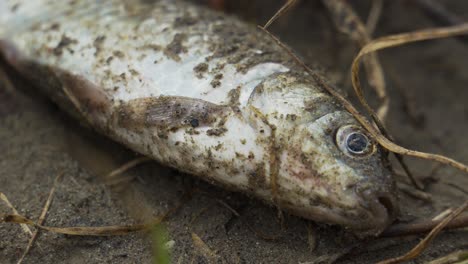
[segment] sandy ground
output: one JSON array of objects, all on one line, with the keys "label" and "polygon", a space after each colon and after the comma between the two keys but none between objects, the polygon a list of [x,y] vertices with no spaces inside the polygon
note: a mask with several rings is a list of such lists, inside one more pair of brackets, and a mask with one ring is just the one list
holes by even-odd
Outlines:
[{"label": "sandy ground", "polygon": [[[93,226],[131,224],[159,215],[176,206],[188,189],[198,191],[164,222],[172,245],[170,250],[172,263],[329,263],[338,259],[337,263],[371,263],[402,254],[411,248],[420,240],[418,236],[360,241],[339,228],[309,222],[303,219],[285,214],[284,227],[280,223],[275,209],[240,194],[225,191],[152,162],[141,165],[125,174],[136,177],[132,181],[112,187],[104,185],[101,176],[127,161],[137,157],[134,153],[90,131],[64,114],[54,105],[34,92],[31,85],[13,77],[15,87],[22,86],[31,92],[17,92],[4,82],[0,82],[0,192],[4,193],[20,213],[33,219],[37,219],[55,178],[63,171],[64,177],[58,185],[46,222],[49,226]],[[392,102],[388,123],[391,132],[403,146],[444,154],[468,164],[468,87],[468,45],[455,40],[441,40],[416,44],[381,52],[381,60],[387,75],[387,81]],[[357,47],[334,29],[321,6],[311,1],[300,5],[275,25],[274,32],[299,52],[308,63],[321,66],[326,73],[346,91],[350,91],[348,69]],[[112,237],[75,237],[42,232],[24,263],[152,263],[151,237],[144,234]],[[401,193],[400,200],[402,211],[399,222],[408,222],[433,217],[448,208],[460,205],[468,196],[468,177],[453,169],[442,167],[432,174],[433,163],[408,158],[411,168],[426,185],[426,191],[432,195],[432,202],[423,201]],[[433,26],[432,22],[415,6],[405,1],[392,1],[386,5],[376,32],[378,36]],[[16,263],[27,245],[28,237],[18,225],[0,223],[0,263]],[[424,263],[459,249],[468,249],[468,230],[448,231],[439,236],[428,250],[412,263]],[[258,1],[228,1],[228,10],[253,23],[264,23],[281,1]],[[462,15],[468,15],[468,1],[445,0],[444,5]],[[214,254],[211,258],[192,242],[192,234],[198,235]],[[0,213],[10,213],[9,209],[0,202]],[[358,10],[366,15],[367,7],[361,6]],[[225,204],[237,211],[239,216],[232,212]]]}]

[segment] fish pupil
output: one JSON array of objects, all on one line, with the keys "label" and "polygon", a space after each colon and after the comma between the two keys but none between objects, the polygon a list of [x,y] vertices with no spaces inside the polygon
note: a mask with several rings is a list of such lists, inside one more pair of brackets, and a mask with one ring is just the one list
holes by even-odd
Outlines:
[{"label": "fish pupil", "polygon": [[347,136],[346,145],[349,151],[356,154],[362,154],[368,147],[369,142],[367,137],[363,134],[354,132]]},{"label": "fish pupil", "polygon": [[194,118],[195,119],[191,119],[190,121],[190,125],[194,128],[198,127],[199,125],[199,120]]}]

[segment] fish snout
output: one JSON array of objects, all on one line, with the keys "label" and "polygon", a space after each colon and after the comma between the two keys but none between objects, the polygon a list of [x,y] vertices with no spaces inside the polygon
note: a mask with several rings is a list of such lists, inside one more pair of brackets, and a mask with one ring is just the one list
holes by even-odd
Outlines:
[{"label": "fish snout", "polygon": [[357,185],[356,192],[360,200],[360,204],[363,209],[368,212],[367,215],[367,219],[368,233],[374,235],[378,235],[394,221],[398,215],[399,209],[396,190],[394,186],[370,186],[367,184]]}]

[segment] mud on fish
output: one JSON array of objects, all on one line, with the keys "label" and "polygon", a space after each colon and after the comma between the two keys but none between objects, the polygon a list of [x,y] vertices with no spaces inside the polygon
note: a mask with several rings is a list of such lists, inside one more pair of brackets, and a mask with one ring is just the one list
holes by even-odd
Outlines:
[{"label": "mud on fish", "polygon": [[395,184],[387,167],[384,152],[367,134],[349,112],[310,79],[303,69],[294,64],[287,53],[256,28],[237,19],[181,1],[138,1],[108,0],[102,1],[80,0],[48,1],[0,0],[0,48],[3,59],[21,74],[30,79],[66,111],[86,121],[97,130],[139,153],[153,158],[161,163],[196,176],[211,183],[254,196],[299,216],[316,221],[341,225],[363,235],[377,235],[394,220],[398,212]]}]

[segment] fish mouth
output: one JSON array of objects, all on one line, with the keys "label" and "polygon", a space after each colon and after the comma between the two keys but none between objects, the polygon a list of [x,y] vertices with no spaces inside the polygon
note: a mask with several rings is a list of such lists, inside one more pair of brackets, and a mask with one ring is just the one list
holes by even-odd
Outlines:
[{"label": "fish mouth", "polygon": [[[317,200],[316,195],[312,198],[309,197],[308,204],[302,202],[289,202],[296,199],[290,199],[280,202],[279,206],[298,216],[318,222],[335,225],[340,225],[356,235],[358,237],[363,239],[381,234],[397,217],[399,213],[399,207],[396,186],[390,177],[381,177],[381,181],[369,180],[365,180],[357,183],[343,191],[342,189],[334,190],[336,193],[340,192],[339,197],[325,197]],[[340,201],[347,200],[345,205]]]},{"label": "fish mouth", "polygon": [[384,188],[366,188],[362,189],[357,187],[356,192],[358,199],[360,215],[365,218],[359,220],[360,224],[356,228],[356,234],[360,236],[377,236],[389,226],[396,218],[399,212],[399,208],[396,193],[394,187]]},{"label": "fish mouth", "polygon": [[313,213],[305,216],[307,218],[340,225],[344,226],[360,238],[364,238],[368,237],[377,236],[385,230],[396,218],[399,212],[398,202],[395,188],[393,186],[389,188],[371,188],[367,187],[363,188],[356,188],[351,194],[350,199],[355,199],[356,201],[354,208],[324,208],[318,207],[314,208]]},{"label": "fish mouth", "polygon": [[383,189],[367,189],[363,191],[355,191],[351,194],[350,199],[356,200],[355,206],[344,208],[337,207],[331,208],[318,205],[306,209],[290,205],[285,207],[295,214],[311,220],[325,223],[341,225],[353,233],[358,237],[362,239],[368,237],[377,236],[385,230],[396,218],[399,212],[399,208],[396,193],[392,187],[386,191]]}]

